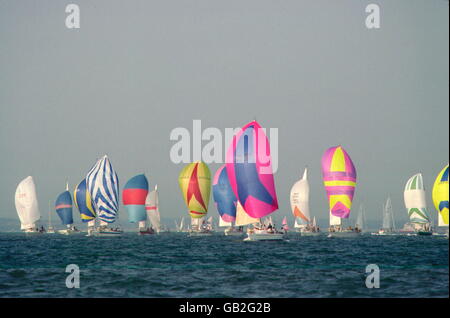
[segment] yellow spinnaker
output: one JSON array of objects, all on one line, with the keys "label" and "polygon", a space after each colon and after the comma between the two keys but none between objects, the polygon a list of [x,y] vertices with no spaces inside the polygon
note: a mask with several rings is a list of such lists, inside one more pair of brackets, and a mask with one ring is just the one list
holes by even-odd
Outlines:
[{"label": "yellow spinnaker", "polygon": [[447,164],[441,171],[438,175],[434,183],[432,191],[432,197],[434,205],[436,209],[439,213],[439,226],[449,226],[449,184],[448,180],[449,176],[449,165]]},{"label": "yellow spinnaker", "polygon": [[207,214],[211,187],[211,175],[208,166],[202,162],[196,162],[186,165],[182,170],[178,179],[180,188],[186,205],[192,218],[199,218],[203,217]]}]

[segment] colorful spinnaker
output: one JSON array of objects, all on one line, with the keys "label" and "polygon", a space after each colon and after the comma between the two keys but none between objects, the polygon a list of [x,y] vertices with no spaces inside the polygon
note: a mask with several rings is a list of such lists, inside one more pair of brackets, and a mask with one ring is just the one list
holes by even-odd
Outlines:
[{"label": "colorful spinnaker", "polygon": [[299,180],[292,186],[290,194],[290,199],[292,212],[296,220],[297,228],[301,225],[305,226],[311,222],[309,207],[309,185],[307,177],[307,168],[305,168],[302,179]]},{"label": "colorful spinnaker", "polygon": [[152,227],[155,231],[160,232],[161,228],[161,220],[159,208],[159,198],[158,193],[157,186],[156,184],[154,190],[149,192],[146,199],[145,206],[148,219],[151,223]]},{"label": "colorful spinnaker", "polygon": [[36,190],[33,178],[30,176],[21,181],[17,187],[15,194],[15,205],[21,224],[21,229],[23,230],[36,229],[36,223],[40,218],[40,213],[37,199]]},{"label": "colorful spinnaker", "polygon": [[60,218],[63,225],[69,225],[73,224],[73,217],[72,198],[67,185],[66,187],[66,191],[65,191],[58,196],[55,203],[55,208],[57,213]]},{"label": "colorful spinnaker", "polygon": [[257,121],[252,121],[246,125],[235,135],[226,155],[226,168],[231,187],[238,200],[247,214],[253,218],[261,218],[272,213],[278,209],[278,204],[272,168],[271,163],[270,148],[269,142],[263,130]]},{"label": "colorful spinnaker", "polygon": [[87,183],[87,188],[90,194],[94,204],[94,208],[100,221],[107,223],[113,223],[116,219],[119,206],[119,183],[117,175],[112,166],[107,156],[105,155],[97,161],[97,162],[89,172],[86,177]]},{"label": "colorful spinnaker", "polygon": [[425,192],[422,174],[418,173],[410,178],[407,182],[404,191],[404,200],[405,204],[411,223],[423,224],[430,223],[430,217],[427,211],[426,205],[426,201]]},{"label": "colorful spinnaker", "polygon": [[449,165],[447,164],[441,171],[438,175],[434,183],[432,191],[432,196],[433,202],[435,207],[438,212],[438,226],[444,226],[449,227]]},{"label": "colorful spinnaker", "polygon": [[134,223],[142,221],[145,221],[147,217],[146,212],[145,203],[148,192],[148,181],[144,174],[140,174],[135,176],[128,180],[124,187],[122,191],[122,196],[123,204],[128,213],[128,218],[130,223]]},{"label": "colorful spinnaker", "polygon": [[75,206],[78,208],[82,222],[89,222],[95,219],[96,215],[93,207],[93,203],[89,192],[86,187],[86,179],[83,179],[75,188],[73,196],[74,198]]},{"label": "colorful spinnaker", "polygon": [[211,188],[211,175],[208,166],[201,161],[192,163],[186,165],[181,171],[178,179],[180,188],[186,205],[192,218],[202,218],[207,214]]},{"label": "colorful spinnaker", "polygon": [[356,181],[357,175],[355,167],[348,153],[340,145],[326,150],[322,158],[322,171],[324,184],[329,202],[330,218],[330,224],[333,225],[341,224],[341,219],[345,218],[349,218],[356,185]]},{"label": "colorful spinnaker", "polygon": [[231,222],[235,221],[236,217],[236,209],[237,199],[232,189],[229,181],[225,164],[224,163],[217,171],[214,176],[212,190],[213,188],[213,196],[218,212],[220,216],[220,224],[224,226],[231,226]]}]

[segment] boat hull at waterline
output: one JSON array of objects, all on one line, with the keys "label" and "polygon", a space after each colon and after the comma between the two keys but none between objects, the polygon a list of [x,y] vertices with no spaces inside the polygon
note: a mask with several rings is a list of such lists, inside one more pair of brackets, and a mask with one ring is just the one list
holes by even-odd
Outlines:
[{"label": "boat hull at waterline", "polygon": [[244,232],[240,231],[224,231],[224,235],[227,236],[243,236],[244,234]]},{"label": "boat hull at waterline", "polygon": [[354,238],[359,237],[361,236],[361,232],[349,231],[340,231],[336,232],[329,232],[328,237],[332,237],[347,238]]},{"label": "boat hull at waterline", "polygon": [[323,233],[320,232],[316,232],[304,231],[298,231],[297,233],[301,236],[319,236]]},{"label": "boat hull at waterline", "polygon": [[285,235],[282,233],[247,233],[247,237],[243,240],[246,241],[266,241],[283,240]]},{"label": "boat hull at waterline", "polygon": [[213,232],[209,231],[189,231],[188,234],[188,236],[193,237],[209,236],[213,235]]}]

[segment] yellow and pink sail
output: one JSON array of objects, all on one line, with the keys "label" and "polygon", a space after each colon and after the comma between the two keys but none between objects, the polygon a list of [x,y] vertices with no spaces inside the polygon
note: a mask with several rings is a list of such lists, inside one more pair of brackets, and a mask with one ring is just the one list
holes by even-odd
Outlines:
[{"label": "yellow and pink sail", "polygon": [[188,164],[182,169],[178,179],[180,188],[187,207],[192,218],[202,218],[207,214],[211,188],[211,175],[208,166],[201,161]]},{"label": "yellow and pink sail", "polygon": [[269,214],[278,209],[278,203],[275,188],[273,172],[271,164],[270,147],[269,142],[260,124],[256,121],[252,121],[246,125],[235,135],[226,155],[226,169],[231,187],[239,202],[250,217],[255,218],[261,218]]},{"label": "yellow and pink sail", "polygon": [[323,179],[329,203],[329,208],[332,215],[341,218],[348,218],[349,216],[355,191],[357,174],[355,167],[348,153],[340,145],[326,150],[322,158],[322,169]]}]

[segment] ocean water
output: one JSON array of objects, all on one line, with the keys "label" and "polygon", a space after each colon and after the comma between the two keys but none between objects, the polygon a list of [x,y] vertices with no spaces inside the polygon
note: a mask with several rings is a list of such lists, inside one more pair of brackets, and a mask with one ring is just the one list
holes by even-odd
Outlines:
[{"label": "ocean water", "polygon": [[[65,236],[56,234],[28,236],[20,233],[0,233],[0,297],[240,297],[290,297],[449,297],[449,280],[448,239],[441,237],[390,236],[382,237],[364,235],[359,238],[299,237],[291,234],[286,241],[262,242],[245,242],[235,237],[227,237],[218,233],[209,237],[187,237],[187,233],[170,233],[158,235],[140,236],[134,233],[126,233],[121,237],[86,237],[82,235]],[[80,288],[67,289],[65,281],[68,275],[65,271],[68,264],[76,264],[80,269]],[[376,264],[380,269],[380,288],[366,288],[366,268],[367,264]]]}]

